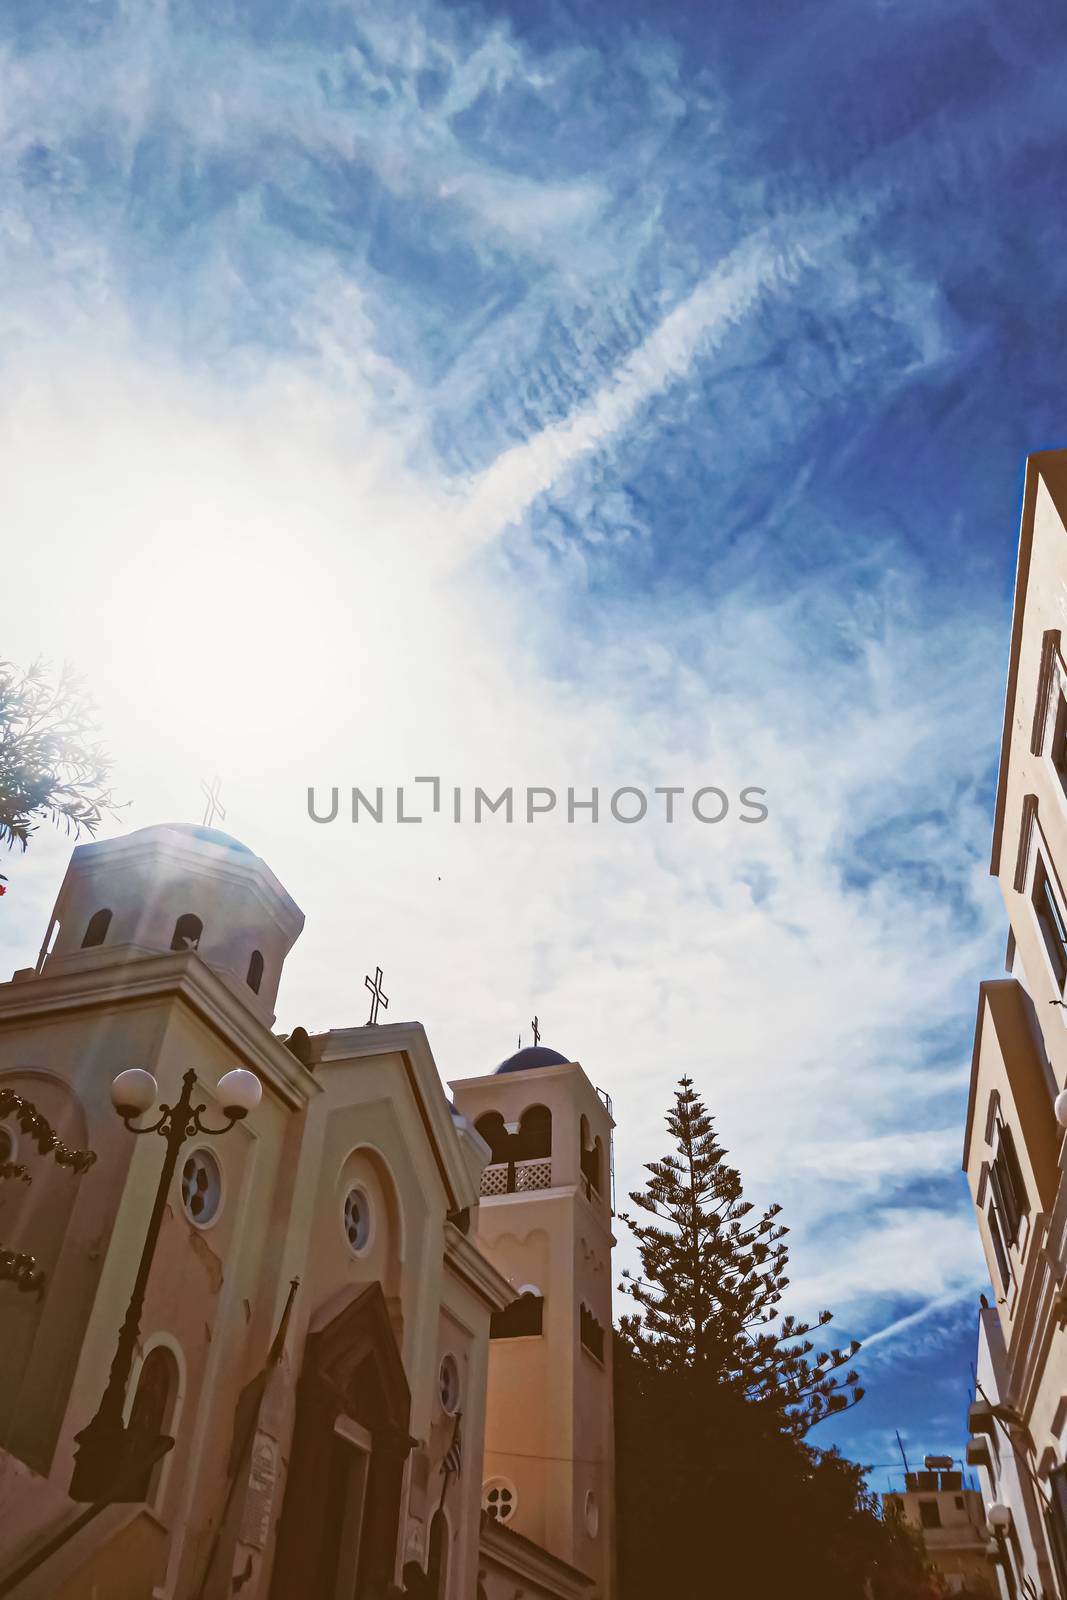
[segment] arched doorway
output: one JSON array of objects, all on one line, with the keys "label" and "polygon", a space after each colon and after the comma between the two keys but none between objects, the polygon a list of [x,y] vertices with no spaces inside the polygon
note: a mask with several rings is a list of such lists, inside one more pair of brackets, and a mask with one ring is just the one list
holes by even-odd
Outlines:
[{"label": "arched doorway", "polygon": [[410,1393],[379,1283],[363,1289],[321,1329],[308,1335],[297,1393],[297,1409],[271,1591],[274,1600],[305,1594],[328,1600],[378,1600],[394,1577],[403,1468],[412,1441],[409,1436]]}]

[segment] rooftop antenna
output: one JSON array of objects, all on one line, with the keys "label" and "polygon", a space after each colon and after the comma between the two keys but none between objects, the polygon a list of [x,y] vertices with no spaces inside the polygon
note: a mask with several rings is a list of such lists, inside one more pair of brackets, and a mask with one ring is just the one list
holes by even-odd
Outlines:
[{"label": "rooftop antenna", "polygon": [[902,1459],[906,1478],[910,1475],[910,1470],[899,1430],[896,1430],[896,1438]]}]

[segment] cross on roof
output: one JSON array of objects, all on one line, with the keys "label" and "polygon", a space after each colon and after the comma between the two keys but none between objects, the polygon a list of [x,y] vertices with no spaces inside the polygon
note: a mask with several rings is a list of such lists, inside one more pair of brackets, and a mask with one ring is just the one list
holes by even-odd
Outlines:
[{"label": "cross on roof", "polygon": [[216,776],[210,786],[202,779],[200,783],[201,789],[207,800],[202,826],[212,827],[216,816],[221,820],[225,820],[226,810],[219,798],[221,783],[220,777]]},{"label": "cross on roof", "polygon": [[536,1014],[531,1023],[533,1034],[534,1045],[535,1047],[539,1044],[540,1038],[539,1020]]},{"label": "cross on roof", "polygon": [[365,987],[370,991],[372,996],[370,1014],[368,1020],[368,1025],[377,1025],[379,1005],[387,1009],[389,1002],[382,989],[383,971],[378,965],[373,982],[369,976],[365,976]]}]

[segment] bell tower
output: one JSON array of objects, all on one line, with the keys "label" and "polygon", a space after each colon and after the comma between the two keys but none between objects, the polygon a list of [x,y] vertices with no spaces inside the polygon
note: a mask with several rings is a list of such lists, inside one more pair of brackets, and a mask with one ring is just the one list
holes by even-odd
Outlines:
[{"label": "bell tower", "polygon": [[579,1064],[539,1044],[510,1056],[491,1075],[452,1082],[456,1106],[484,1138],[492,1157],[482,1176],[478,1221],[478,1244],[514,1287],[517,1299],[492,1319],[482,1504],[488,1514],[594,1580],[593,1600],[610,1600],[614,1592],[614,1446],[611,1331],[611,1105],[594,1087]]}]

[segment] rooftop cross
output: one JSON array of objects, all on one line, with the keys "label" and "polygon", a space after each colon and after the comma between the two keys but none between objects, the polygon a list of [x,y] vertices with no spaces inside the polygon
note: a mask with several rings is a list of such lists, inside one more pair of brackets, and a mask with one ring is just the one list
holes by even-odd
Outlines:
[{"label": "rooftop cross", "polygon": [[373,981],[369,976],[365,976],[365,987],[370,991],[372,996],[370,1014],[368,1020],[368,1025],[376,1025],[378,1020],[378,1010],[380,1005],[387,1009],[389,1002],[382,989],[383,971],[378,965]]},{"label": "rooftop cross", "polygon": [[536,1014],[531,1023],[533,1033],[534,1047],[538,1046],[540,1039],[539,1019]]},{"label": "rooftop cross", "polygon": [[216,776],[210,786],[202,779],[200,785],[202,791],[207,801],[202,825],[206,827],[212,826],[216,817],[224,821],[226,817],[226,810],[219,798],[221,783],[220,777]]}]

